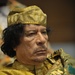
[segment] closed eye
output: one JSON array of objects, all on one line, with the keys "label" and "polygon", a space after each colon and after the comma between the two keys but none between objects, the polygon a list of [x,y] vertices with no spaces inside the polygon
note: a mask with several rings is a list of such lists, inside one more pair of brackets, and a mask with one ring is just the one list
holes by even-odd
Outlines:
[{"label": "closed eye", "polygon": [[42,34],[46,35],[47,33],[47,31],[45,30],[41,32]]},{"label": "closed eye", "polygon": [[38,33],[36,31],[30,31],[24,34],[28,37],[30,37],[34,36]]}]

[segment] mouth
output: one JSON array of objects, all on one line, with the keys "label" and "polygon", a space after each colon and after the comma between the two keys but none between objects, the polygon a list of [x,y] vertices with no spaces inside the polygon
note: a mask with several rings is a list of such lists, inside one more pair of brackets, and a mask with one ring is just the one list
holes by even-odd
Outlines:
[{"label": "mouth", "polygon": [[37,55],[46,55],[47,54],[47,50],[39,50],[34,53]]}]

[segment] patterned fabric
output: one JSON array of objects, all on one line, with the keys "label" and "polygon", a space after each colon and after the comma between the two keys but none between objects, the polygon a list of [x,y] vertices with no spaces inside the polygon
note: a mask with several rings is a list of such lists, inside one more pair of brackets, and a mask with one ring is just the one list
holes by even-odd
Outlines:
[{"label": "patterned fabric", "polygon": [[38,6],[34,5],[32,6],[31,6],[24,8],[14,8],[9,14],[7,19],[8,21],[8,25],[12,25],[20,23],[27,24],[37,24],[44,25],[45,27],[46,24],[47,16]]},{"label": "patterned fabric", "polygon": [[[27,65],[26,65],[19,63],[16,59],[15,62],[9,65],[7,65],[4,67],[0,67],[0,75],[75,75],[75,59],[71,58],[68,54],[64,53],[62,49],[59,50],[54,52],[52,55],[48,56],[48,57],[45,62],[38,66],[32,65],[33,66]],[[71,62],[68,61],[72,60],[71,61]]]}]

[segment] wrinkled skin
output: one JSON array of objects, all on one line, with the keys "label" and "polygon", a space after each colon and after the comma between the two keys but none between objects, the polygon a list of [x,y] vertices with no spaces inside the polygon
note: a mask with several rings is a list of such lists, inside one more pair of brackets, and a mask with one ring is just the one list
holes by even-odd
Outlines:
[{"label": "wrinkled skin", "polygon": [[42,26],[38,25],[26,25],[24,29],[25,34],[22,38],[21,36],[20,43],[14,50],[16,51],[16,55],[19,62],[26,64],[28,64],[37,65],[37,64],[42,62],[46,59],[47,55],[48,47],[47,48],[48,44],[48,36],[46,31],[46,27],[45,27],[41,25]]}]

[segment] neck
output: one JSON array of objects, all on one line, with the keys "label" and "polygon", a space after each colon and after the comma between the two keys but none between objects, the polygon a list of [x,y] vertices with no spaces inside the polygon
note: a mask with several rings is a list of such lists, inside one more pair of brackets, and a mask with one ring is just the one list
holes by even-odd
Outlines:
[{"label": "neck", "polygon": [[[21,69],[25,70],[23,69],[31,71],[41,69],[42,71],[43,64],[35,65],[28,64],[27,66],[27,64],[23,64],[17,61],[15,61],[14,65],[13,63],[13,68],[20,69]],[[18,67],[18,65],[19,65],[19,66]]]},{"label": "neck", "polygon": [[42,62],[39,62],[35,61],[37,62],[33,61],[25,61],[18,59],[17,58],[18,62],[19,62],[25,65],[29,65],[34,66],[32,65],[38,66],[42,64]]}]

